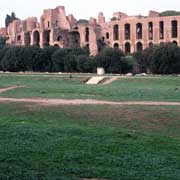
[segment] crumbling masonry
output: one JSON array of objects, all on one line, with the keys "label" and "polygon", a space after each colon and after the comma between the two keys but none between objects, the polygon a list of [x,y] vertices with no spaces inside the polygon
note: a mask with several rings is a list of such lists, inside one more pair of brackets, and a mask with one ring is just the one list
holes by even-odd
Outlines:
[{"label": "crumbling masonry", "polygon": [[0,35],[7,35],[9,39],[8,39],[7,43],[10,45],[21,45],[26,46],[33,45],[37,45],[43,48],[43,47],[51,45],[52,46],[58,46],[59,48],[76,47],[88,47],[90,51],[91,55],[95,55],[104,47],[111,47],[123,49],[122,50],[127,53],[132,53],[137,51],[141,51],[147,47],[166,42],[172,42],[180,46],[180,16],[176,16],[160,17],[159,12],[150,11],[148,17],[140,16],[128,16],[127,14],[119,12],[113,14],[113,18],[108,22],[105,21],[105,18],[102,12],[99,14],[97,19],[91,17],[89,21],[81,20],[77,21],[72,15],[66,15],[64,6],[59,6],[54,9],[50,9],[44,10],[43,14],[40,19],[40,24],[36,17],[32,17],[25,20],[16,20],[9,24],[8,29],[2,28],[0,30]]}]

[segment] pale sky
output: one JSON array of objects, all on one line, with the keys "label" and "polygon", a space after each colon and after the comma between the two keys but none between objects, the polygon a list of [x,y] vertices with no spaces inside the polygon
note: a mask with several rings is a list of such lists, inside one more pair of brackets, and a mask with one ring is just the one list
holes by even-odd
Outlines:
[{"label": "pale sky", "polygon": [[72,14],[78,19],[89,19],[89,17],[97,17],[98,12],[102,11],[108,21],[112,16],[113,12],[121,11],[126,13],[130,15],[139,15],[137,14],[147,15],[149,10],[163,11],[166,10],[175,10],[180,11],[180,0],[0,0],[0,27],[4,26],[4,21],[6,14],[10,14],[13,10],[19,18],[24,19],[28,17],[37,16],[39,21],[40,16],[42,15],[43,9],[54,8],[57,6],[61,5],[65,6],[66,12],[68,14]]}]

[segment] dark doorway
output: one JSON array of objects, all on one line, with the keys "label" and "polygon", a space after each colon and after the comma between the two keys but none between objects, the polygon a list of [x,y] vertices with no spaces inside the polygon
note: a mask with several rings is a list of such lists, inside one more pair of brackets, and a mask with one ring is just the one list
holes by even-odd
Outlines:
[{"label": "dark doorway", "polygon": [[47,30],[43,32],[43,46],[46,47],[44,46],[49,46],[50,44],[50,30]]},{"label": "dark doorway", "polygon": [[33,35],[33,45],[41,46],[40,45],[40,33],[37,31],[35,31]]},{"label": "dark doorway", "polygon": [[71,32],[70,32],[68,36],[68,46],[71,48],[79,48],[80,46],[80,36],[79,32],[75,31]]},{"label": "dark doorway", "polygon": [[26,32],[28,33],[25,33],[25,39],[24,40],[25,46],[30,46],[31,42],[30,32]]}]

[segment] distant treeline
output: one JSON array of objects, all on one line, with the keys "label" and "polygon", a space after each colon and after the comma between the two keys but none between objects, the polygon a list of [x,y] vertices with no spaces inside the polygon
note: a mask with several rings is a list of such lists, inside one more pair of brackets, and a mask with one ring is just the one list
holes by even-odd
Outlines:
[{"label": "distant treeline", "polygon": [[140,73],[167,74],[180,74],[180,48],[175,44],[169,43],[165,43],[160,45],[145,49],[144,51],[131,54],[126,54],[119,49],[115,48],[111,48],[103,49],[98,55],[93,57],[89,55],[88,49],[62,49],[55,47],[47,47],[42,49],[37,46],[26,47],[18,46],[12,46],[0,45],[0,71],[7,71],[16,72],[23,71],[46,72],[72,72],[91,73],[96,72],[97,67],[103,67],[107,73],[112,73],[125,74],[130,72],[133,73]]}]

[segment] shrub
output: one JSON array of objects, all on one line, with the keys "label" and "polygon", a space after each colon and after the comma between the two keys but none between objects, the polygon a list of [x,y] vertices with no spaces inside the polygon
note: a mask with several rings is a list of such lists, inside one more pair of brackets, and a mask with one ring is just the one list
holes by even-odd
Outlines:
[{"label": "shrub", "polygon": [[124,59],[125,55],[122,51],[116,48],[106,48],[108,49],[104,49],[94,58],[96,58],[97,64],[99,67],[103,67],[107,73],[126,73],[127,71],[127,63]]},{"label": "shrub", "polygon": [[152,73],[159,74],[171,74],[175,73],[176,74],[180,73],[180,48],[176,45],[172,43],[167,43],[154,47],[152,53],[148,56],[147,57],[149,63],[149,67],[152,72]]},{"label": "shrub", "polygon": [[1,63],[3,70],[15,72],[20,71],[25,71],[26,69],[26,64],[22,55],[24,50],[24,48],[19,46],[20,47],[15,46],[17,47],[12,47],[7,50],[1,61]]},{"label": "shrub", "polygon": [[76,57],[77,61],[77,68],[78,72],[87,73],[92,73],[96,71],[97,64],[95,60],[95,58],[87,56],[88,55],[80,55]]}]

